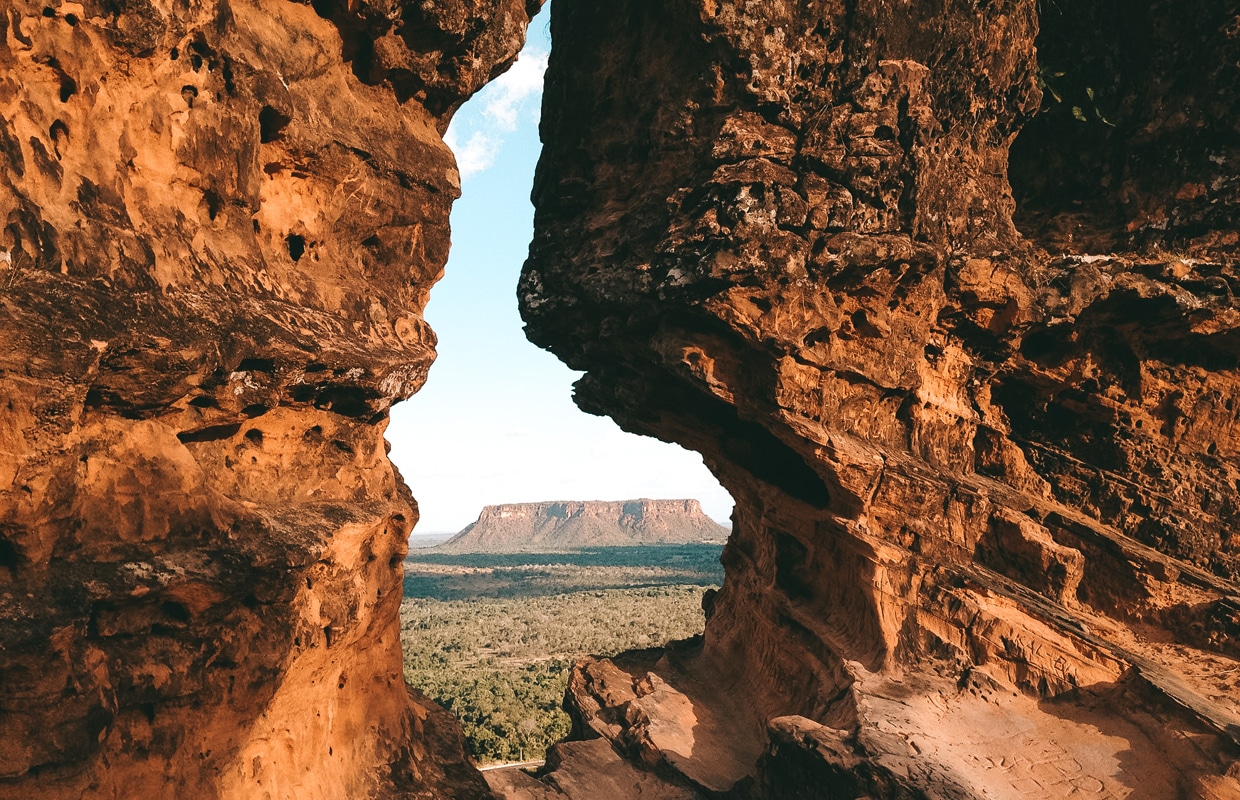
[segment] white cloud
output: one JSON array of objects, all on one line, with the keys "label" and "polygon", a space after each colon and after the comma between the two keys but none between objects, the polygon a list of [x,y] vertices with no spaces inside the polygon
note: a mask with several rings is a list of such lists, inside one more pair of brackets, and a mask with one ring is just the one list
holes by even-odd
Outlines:
[{"label": "white cloud", "polygon": [[492,165],[501,142],[483,131],[474,131],[463,145],[458,142],[455,127],[450,127],[445,137],[445,142],[454,153],[456,157],[458,169],[462,180],[487,169]]},{"label": "white cloud", "polygon": [[522,52],[514,65],[488,88],[483,114],[493,121],[500,130],[510,132],[516,129],[524,101],[532,96],[540,96],[548,60],[548,53],[534,51]]},{"label": "white cloud", "polygon": [[536,119],[549,54],[539,50],[522,51],[518,59],[510,69],[486,87],[472,100],[465,105],[452,121],[444,142],[455,152],[462,180],[486,170],[492,166],[506,135],[515,131],[526,118]]}]

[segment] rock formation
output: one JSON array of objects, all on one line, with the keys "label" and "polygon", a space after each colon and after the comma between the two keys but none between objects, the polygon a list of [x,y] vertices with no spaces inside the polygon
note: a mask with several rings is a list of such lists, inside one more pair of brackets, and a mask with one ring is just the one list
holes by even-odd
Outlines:
[{"label": "rock formation", "polygon": [[439,3],[252,0],[8,0],[0,9],[0,483],[0,798],[225,797],[489,797],[464,755],[456,722],[403,684],[398,629],[402,560],[417,507],[386,456],[383,437],[389,405],[420,388],[435,350],[421,311],[447,257],[449,208],[460,187],[454,160],[441,139],[454,108],[515,59],[538,0]]},{"label": "rock formation", "polygon": [[627,501],[576,501],[506,504],[484,507],[477,520],[436,549],[449,552],[542,552],[586,547],[692,543],[699,542],[724,543],[728,530],[704,514],[697,500],[662,500],[640,499]]},{"label": "rock formation", "polygon": [[[722,590],[709,598],[705,639],[656,653],[582,662],[569,685],[577,739],[556,750],[547,780],[520,790],[552,796],[637,786],[649,797],[1237,797],[1240,793],[1239,417],[1240,18],[1231,0],[1049,3],[1015,0],[903,3],[556,0],[534,243],[519,293],[531,337],[586,373],[577,396],[585,408],[700,451],[737,501]],[[441,138],[455,107],[513,60],[537,1],[9,0],[0,13],[0,629],[0,797],[486,797],[451,721],[401,682],[397,628],[401,556],[417,511],[381,444],[387,409],[423,382],[435,342],[420,313],[445,260],[457,172]]]},{"label": "rock formation", "polygon": [[[535,196],[537,229],[518,293],[530,338],[581,371],[577,402],[631,430],[697,449],[737,502],[721,592],[708,598],[705,640],[663,653],[581,663],[570,681],[577,739],[601,738],[672,785],[717,798],[1239,797],[1240,791],[1240,452],[1236,446],[1240,409],[1240,18],[1233,2],[1207,0],[1188,13],[1171,1],[903,3],[556,0]],[[568,769],[569,751],[545,781]]]}]

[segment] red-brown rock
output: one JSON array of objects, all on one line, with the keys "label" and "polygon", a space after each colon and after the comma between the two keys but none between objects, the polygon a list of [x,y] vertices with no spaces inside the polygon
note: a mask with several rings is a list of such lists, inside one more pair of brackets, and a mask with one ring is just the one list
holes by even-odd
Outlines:
[{"label": "red-brown rock", "polygon": [[[1240,460],[1232,444],[1240,400],[1237,220],[1240,18],[1232,4],[1106,3],[870,4],[704,0],[662,5],[563,1],[554,7],[534,240],[519,292],[530,338],[586,373],[576,389],[579,404],[632,430],[696,448],[737,501],[723,589],[710,601],[704,645],[648,668],[618,666],[636,699],[590,688],[600,664],[581,666],[569,701],[588,729],[706,789],[728,777],[735,797],[1066,797],[1076,790],[1101,796],[1198,797],[1239,796],[1240,696],[1236,691]],[[727,760],[685,759],[684,741],[661,748],[646,732],[691,715],[760,736],[766,752],[736,781]],[[665,703],[635,689],[648,670],[681,695]],[[723,734],[699,723],[690,740],[715,741]]]},{"label": "red-brown rock", "polygon": [[435,350],[421,311],[447,256],[449,206],[460,190],[453,158],[441,139],[453,109],[515,59],[536,3],[249,2],[32,2],[14,0],[0,6],[0,551],[0,797],[486,797],[489,791],[466,760],[455,721],[403,684],[398,629],[402,560],[417,507],[384,453],[388,406],[420,388]]}]

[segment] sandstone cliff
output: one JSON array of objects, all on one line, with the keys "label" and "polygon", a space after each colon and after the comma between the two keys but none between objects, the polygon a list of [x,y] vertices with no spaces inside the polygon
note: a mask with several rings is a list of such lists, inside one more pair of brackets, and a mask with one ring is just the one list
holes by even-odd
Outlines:
[{"label": "sandstone cliff", "polygon": [[[519,294],[532,337],[584,371],[579,401],[629,428],[697,448],[738,502],[722,591],[709,599],[705,642],[579,666],[569,690],[579,739],[557,753],[543,791],[580,796],[628,783],[670,797],[1236,797],[1240,790],[1238,481],[1240,130],[1240,19],[1230,1],[1109,0],[912,3],[557,0],[534,243]],[[404,540],[417,514],[381,443],[388,406],[421,386],[434,346],[420,312],[444,262],[457,173],[440,138],[455,107],[513,59],[536,2],[6,0],[0,11],[0,797],[485,797],[449,719],[401,683],[396,621]]]},{"label": "sandstone cliff", "polygon": [[640,499],[627,501],[577,501],[507,504],[485,507],[476,521],[436,549],[449,552],[538,552],[587,547],[711,542],[723,544],[729,531],[705,515],[697,500],[662,500]]},{"label": "sandstone cliff", "polygon": [[223,0],[7,1],[0,4],[0,611],[0,797],[484,797],[487,791],[465,759],[456,722],[403,684],[398,629],[402,560],[417,507],[384,453],[388,406],[419,389],[435,352],[421,309],[447,258],[449,206],[460,190],[454,160],[441,139],[454,108],[514,60],[538,0],[447,3]]},{"label": "sandstone cliff", "polygon": [[[1240,407],[1240,167],[1240,18],[1233,3],[1110,2],[876,3],[692,0],[663,4],[556,1],[536,188],[536,233],[518,292],[530,338],[584,373],[577,402],[631,430],[697,449],[737,502],[722,591],[709,600],[705,643],[642,657],[582,663],[569,688],[579,738],[600,737],[684,791],[734,797],[1240,797],[1240,537],[1240,453],[1235,446]],[[576,776],[569,748],[546,782]]]}]

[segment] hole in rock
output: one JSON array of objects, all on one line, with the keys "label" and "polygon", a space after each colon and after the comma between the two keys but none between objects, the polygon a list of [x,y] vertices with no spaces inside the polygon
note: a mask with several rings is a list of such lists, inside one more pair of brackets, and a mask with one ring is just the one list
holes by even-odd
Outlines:
[{"label": "hole in rock", "polygon": [[21,561],[21,557],[17,548],[11,541],[6,538],[0,538],[0,568],[6,569],[12,574],[16,574]]},{"label": "hole in rock", "polygon": [[281,132],[291,121],[291,117],[285,115],[270,106],[264,106],[259,113],[260,143],[269,143],[279,138]]},{"label": "hole in rock", "polygon": [[234,423],[206,427],[195,431],[177,433],[177,438],[183,443],[202,443],[232,438],[240,429],[240,423]]},{"label": "hole in rock", "polygon": [[214,221],[223,205],[223,201],[219,194],[209,189],[204,191],[204,201],[207,207],[208,215],[209,220]]},{"label": "hole in rock", "polygon": [[288,252],[293,261],[296,262],[300,260],[304,253],[306,248],[304,237],[298,234],[289,234],[286,238],[286,243]]},{"label": "hole in rock", "polygon": [[66,13],[64,16],[64,20],[72,27],[77,26],[79,19],[76,14],[70,13]]},{"label": "hole in rock", "polygon": [[371,402],[377,399],[377,393],[370,389],[345,386],[329,386],[318,392],[313,404],[318,408],[322,408],[344,416],[356,418],[366,416],[372,412]]},{"label": "hole in rock", "polygon": [[61,119],[57,119],[49,126],[49,136],[53,144],[53,148],[58,160],[63,156],[63,149],[67,147],[69,142],[69,130],[67,125]]},{"label": "hole in rock", "polygon": [[[341,55],[344,61],[350,64],[354,74],[359,80],[373,85],[385,79],[391,80],[399,101],[403,102],[409,98],[401,89],[399,76],[393,73],[408,73],[407,70],[388,70],[386,74],[372,75],[374,52],[373,37],[368,33],[366,20],[350,10],[352,3],[342,3],[337,0],[311,0],[312,7],[319,16],[330,21],[336,26],[342,41]],[[418,25],[405,25],[403,29],[419,29]],[[433,109],[431,113],[439,113]]]},{"label": "hole in rock", "polygon": [[160,608],[163,614],[169,619],[177,623],[185,623],[189,621],[191,616],[187,607],[182,603],[174,601],[166,601],[161,604]]},{"label": "hole in rock", "polygon": [[77,83],[72,77],[61,71],[60,78],[60,99],[62,103],[67,102],[77,91]]},{"label": "hole in rock", "polygon": [[275,362],[273,359],[252,357],[246,357],[238,365],[235,371],[240,372],[258,371],[259,372],[271,373],[275,371]]},{"label": "hole in rock", "polygon": [[[695,453],[652,439],[625,433],[609,418],[584,414],[573,402],[573,383],[583,377],[525,339],[514,292],[532,233],[532,209],[528,200],[538,148],[536,91],[513,98],[513,92],[536,87],[549,45],[543,15],[530,28],[530,43],[509,73],[478,93],[456,114],[448,137],[450,142],[495,141],[494,161],[478,160],[465,145],[457,148],[463,195],[452,210],[452,245],[444,278],[432,288],[426,318],[438,339],[438,356],[422,389],[394,408],[387,431],[392,458],[418,502],[420,518],[412,533],[401,612],[406,675],[412,683],[461,718],[471,752],[482,762],[535,760],[570,728],[561,707],[570,666],[580,656],[653,648],[703,632],[703,596],[722,582],[721,551],[733,502]],[[472,525],[472,531],[507,542],[488,549],[429,548]],[[363,243],[377,260],[398,257],[397,231],[384,231]],[[669,514],[639,500],[698,499],[703,512],[683,510],[663,529]],[[509,133],[493,125],[498,103],[516,115],[517,128]],[[315,2],[321,15],[340,18],[335,3]],[[535,538],[535,530],[555,531],[559,546]],[[648,544],[664,530],[675,543]],[[607,501],[607,506],[582,506],[579,501]],[[400,559],[378,552],[393,567]]]}]

